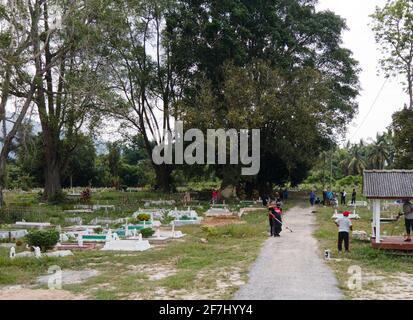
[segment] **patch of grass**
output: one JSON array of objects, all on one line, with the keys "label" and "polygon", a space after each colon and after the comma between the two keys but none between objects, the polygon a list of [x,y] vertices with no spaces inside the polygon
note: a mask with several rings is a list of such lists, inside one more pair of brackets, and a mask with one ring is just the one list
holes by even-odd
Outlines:
[{"label": "patch of grass", "polygon": [[[316,214],[318,226],[313,235],[318,239],[321,250],[330,249],[332,253],[333,260],[326,263],[333,269],[339,282],[339,286],[343,291],[347,298],[352,298],[355,294],[347,287],[347,282],[350,276],[348,272],[348,268],[355,265],[360,266],[363,273],[375,273],[382,274],[386,277],[397,272],[403,272],[413,274],[413,256],[400,255],[390,251],[377,250],[372,248],[369,241],[362,241],[350,239],[350,253],[339,255],[337,248],[337,228],[331,218],[333,214],[334,210],[330,208],[319,207]],[[353,220],[353,230],[363,230],[370,234],[371,232],[371,221],[372,213],[366,208],[357,208],[357,212],[362,219],[357,220]],[[396,223],[382,224],[382,234],[393,235],[402,235],[404,230],[403,227],[403,220]],[[390,215],[392,212],[384,212],[383,216]],[[345,207],[341,207],[339,211],[350,208]],[[367,288],[372,289],[371,284]],[[337,257],[340,261],[335,260]]]},{"label": "patch of grass", "polygon": [[192,287],[194,282],[196,278],[196,274],[194,271],[190,271],[186,270],[187,271],[181,271],[178,273],[174,275],[168,277],[164,279],[160,282],[160,285],[167,288],[175,290],[184,289],[188,289]]}]

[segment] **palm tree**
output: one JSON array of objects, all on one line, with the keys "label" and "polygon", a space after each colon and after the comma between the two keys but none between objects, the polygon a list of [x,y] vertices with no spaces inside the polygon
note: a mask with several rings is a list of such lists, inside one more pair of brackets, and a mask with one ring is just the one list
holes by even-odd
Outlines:
[{"label": "palm tree", "polygon": [[366,168],[367,166],[363,156],[364,143],[361,140],[360,144],[357,144],[353,145],[350,151],[351,157],[349,160],[348,167],[347,167],[349,176],[350,175],[361,175]]},{"label": "palm tree", "polygon": [[369,155],[368,156],[368,160],[371,167],[373,169],[383,170],[390,161],[388,160],[390,159],[389,154],[389,146],[386,140],[386,138],[385,134],[381,135],[377,133],[376,140],[370,147]]}]

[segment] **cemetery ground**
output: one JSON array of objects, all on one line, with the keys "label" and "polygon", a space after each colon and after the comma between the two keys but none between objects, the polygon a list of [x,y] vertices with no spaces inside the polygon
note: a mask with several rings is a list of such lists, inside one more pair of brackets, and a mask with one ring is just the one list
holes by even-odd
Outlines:
[{"label": "cemetery ground", "polygon": [[[338,254],[337,245],[337,228],[333,222],[332,216],[335,211],[331,208],[325,208],[321,206],[315,208],[318,226],[317,230],[313,234],[319,241],[321,253],[326,249],[330,249],[332,253],[332,260],[326,261],[327,265],[333,269],[339,282],[339,287],[347,299],[413,299],[413,256],[403,252],[388,251],[373,249],[369,240],[360,240],[350,239],[350,253]],[[371,224],[372,212],[367,208],[356,208],[357,212],[361,218],[357,220],[353,220],[353,230],[362,230],[371,235]],[[382,223],[382,234],[390,236],[393,235],[403,235],[405,232],[403,216],[398,222]],[[347,284],[352,274],[348,271],[355,270],[353,266],[361,268],[361,275],[362,285],[360,290],[356,289],[351,290]],[[390,210],[383,212],[382,216],[396,216],[399,211],[396,207],[390,207]],[[346,209],[352,211],[352,208],[345,206],[340,206],[339,212]]]},{"label": "cemetery ground", "polygon": [[[256,259],[262,243],[267,237],[267,217],[262,211],[247,213],[241,218],[247,223],[209,228],[203,228],[199,225],[184,226],[177,228],[188,236],[162,244],[153,245],[150,250],[142,252],[112,252],[96,250],[73,251],[73,256],[54,258],[50,257],[9,259],[9,249],[0,247],[0,298],[35,299],[200,299],[228,299],[246,281],[250,265]],[[24,194],[8,193],[6,199],[10,208],[15,208],[14,214],[19,221],[23,216],[26,221],[45,221],[65,226],[64,218],[75,215],[62,212],[71,208],[74,204],[55,205],[39,204],[36,194]],[[116,210],[99,210],[94,213],[81,213],[84,225],[97,216],[115,218],[129,216],[139,207],[144,208],[142,199],[157,199],[170,197],[157,193],[133,192],[129,193],[102,191],[93,193],[93,203],[116,205]],[[94,272],[94,276],[82,281],[76,278],[68,283],[63,280],[62,290],[47,291],[47,284],[38,283],[38,276],[47,275],[49,267],[57,265],[64,273],[73,271]],[[202,201],[191,206],[201,214],[209,208],[209,201]],[[22,245],[16,248],[17,252],[28,250]],[[177,207],[181,206],[177,197]],[[13,214],[11,209],[8,214]]]},{"label": "cemetery ground", "polygon": [[[230,299],[237,290],[248,281],[248,274],[251,266],[258,256],[264,242],[268,237],[266,211],[247,212],[242,218],[244,224],[229,225],[214,227],[203,227],[198,224],[178,227],[186,236],[166,243],[153,245],[150,250],[141,252],[115,252],[95,250],[73,251],[73,256],[54,258],[50,257],[9,259],[9,248],[0,248],[0,298],[31,299]],[[317,206],[313,213],[317,222],[313,236],[318,240],[320,258],[326,248],[332,250],[332,259],[323,261],[335,272],[340,288],[346,299],[413,299],[413,257],[400,252],[382,251],[371,248],[370,242],[351,239],[350,253],[339,255],[336,248],[337,229],[331,218],[334,211],[331,207]],[[78,201],[70,201],[62,205],[41,204],[36,193],[7,193],[8,209],[5,213],[8,219],[47,222],[57,225],[67,226],[66,217],[82,216],[84,225],[97,217],[114,218],[127,217],[139,208],[144,208],[145,199],[175,199],[176,205],[163,205],[162,208],[184,208],[180,196],[149,192],[116,192],[108,190],[98,190],[92,193],[92,203],[104,205],[115,205],[115,210],[98,210],[91,213],[68,213],[63,210],[72,209]],[[65,275],[62,290],[47,290],[47,284],[38,282],[39,277],[47,275],[50,266],[59,266]],[[354,230],[363,230],[370,234],[372,212],[367,208],[356,208],[361,219],[353,221]],[[348,268],[356,266],[361,267],[362,285],[361,290],[352,290],[347,286],[351,275]],[[382,235],[401,235],[405,232],[403,218],[396,223],[382,224]],[[300,206],[308,208],[307,193],[291,193],[293,199],[288,201],[287,207]],[[190,204],[201,216],[209,207],[209,201],[197,201]],[[392,212],[384,212],[383,216],[397,215],[397,208],[392,207]],[[229,207],[233,210],[239,209],[239,203],[229,202]],[[25,251],[24,245],[19,245],[16,252]],[[299,232],[294,232],[290,236],[299,237]],[[339,211],[352,208],[342,206]],[[162,221],[164,225],[170,221]]]}]

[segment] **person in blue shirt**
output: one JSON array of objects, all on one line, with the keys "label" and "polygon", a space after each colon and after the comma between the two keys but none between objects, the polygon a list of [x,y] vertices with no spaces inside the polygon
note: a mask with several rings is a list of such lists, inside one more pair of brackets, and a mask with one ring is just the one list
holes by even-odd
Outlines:
[{"label": "person in blue shirt", "polygon": [[312,190],[309,195],[310,197],[310,202],[311,206],[314,206],[316,197],[316,193]]}]

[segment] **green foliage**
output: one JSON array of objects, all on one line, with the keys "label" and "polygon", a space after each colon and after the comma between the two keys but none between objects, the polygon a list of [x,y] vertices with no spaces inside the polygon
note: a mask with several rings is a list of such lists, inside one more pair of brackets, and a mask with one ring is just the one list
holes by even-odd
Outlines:
[{"label": "green foliage", "polygon": [[31,246],[36,246],[40,247],[43,252],[54,247],[58,241],[59,239],[59,232],[55,230],[36,230],[38,231],[33,231],[26,235],[26,240],[28,245]]},{"label": "green foliage", "polygon": [[381,47],[383,57],[381,60],[381,67],[386,76],[395,76],[404,75],[406,80],[402,82],[408,92],[410,100],[410,108],[413,108],[413,32],[413,13],[411,0],[389,0],[383,8],[377,7],[375,13],[371,16],[373,19],[373,30],[375,34],[376,41]]},{"label": "green foliage", "polygon": [[99,228],[95,228],[94,231],[96,234],[101,234],[103,232],[103,228],[101,227],[97,227]]},{"label": "green foliage", "polygon": [[140,232],[141,233],[143,238],[147,238],[152,236],[155,232],[156,231],[151,228],[143,228],[145,229],[141,229]]},{"label": "green foliage", "polygon": [[336,185],[340,187],[357,187],[362,185],[362,176],[348,176],[346,177],[341,179],[336,182]]},{"label": "green foliage", "polygon": [[150,214],[142,213],[140,214],[138,214],[137,219],[137,220],[142,222],[145,221],[150,221],[150,217],[151,218]]},{"label": "green foliage", "polygon": [[358,143],[352,144],[349,141],[346,146],[340,148],[336,148],[328,152],[322,153],[319,157],[305,181],[305,185],[313,185],[322,188],[330,184],[342,187],[347,186],[357,186],[361,184],[361,177],[363,170],[367,169],[371,170],[376,169],[380,170],[385,169],[393,169],[397,164],[395,163],[396,151],[396,134],[394,129],[377,135],[375,140],[368,143],[362,140]]},{"label": "green foliage", "polygon": [[218,234],[218,229],[215,227],[207,225],[203,225],[201,228],[203,232],[204,232],[210,237],[219,235]]},{"label": "green foliage", "polygon": [[395,159],[395,167],[403,169],[413,169],[413,109],[408,109],[407,108],[395,113],[393,116],[392,128],[394,132],[394,141],[396,150]]}]

